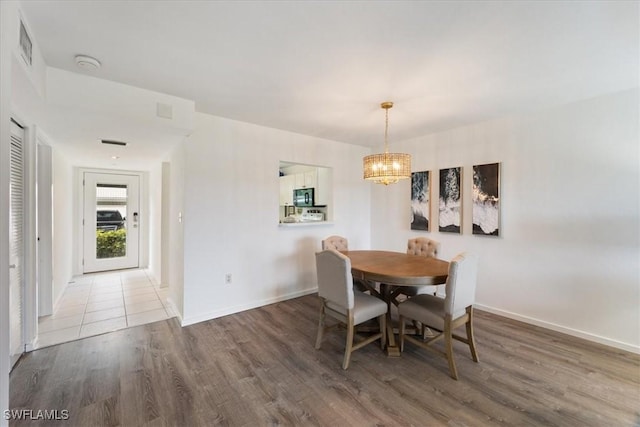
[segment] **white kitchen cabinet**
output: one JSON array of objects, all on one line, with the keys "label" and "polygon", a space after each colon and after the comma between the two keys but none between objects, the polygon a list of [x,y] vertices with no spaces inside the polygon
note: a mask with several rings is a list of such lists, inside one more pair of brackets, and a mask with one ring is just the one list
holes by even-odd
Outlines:
[{"label": "white kitchen cabinet", "polygon": [[293,191],[295,187],[296,183],[296,175],[286,175],[280,177],[280,206],[288,206],[293,205]]},{"label": "white kitchen cabinet", "polygon": [[306,188],[315,188],[317,184],[317,170],[313,169],[315,170],[295,174],[295,189]]},{"label": "white kitchen cabinet", "polygon": [[315,170],[307,172],[304,173],[304,183],[305,187],[303,188],[313,188],[317,187],[317,169],[315,169]]},{"label": "white kitchen cabinet", "polygon": [[296,189],[303,188],[305,188],[304,181],[304,173],[298,173],[294,175],[293,175],[295,180],[294,183]]},{"label": "white kitchen cabinet", "polygon": [[315,204],[322,206],[331,204],[332,187],[331,176],[331,170],[328,168],[318,168],[316,172],[315,196]]}]

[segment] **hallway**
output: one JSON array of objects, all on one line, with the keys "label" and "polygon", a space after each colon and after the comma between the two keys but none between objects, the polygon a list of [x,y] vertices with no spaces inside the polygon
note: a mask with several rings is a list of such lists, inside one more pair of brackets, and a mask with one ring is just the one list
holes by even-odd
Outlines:
[{"label": "hallway", "polygon": [[157,288],[143,269],[134,269],[76,276],[68,285],[53,315],[39,318],[37,348],[40,348],[125,328],[167,319],[175,316],[166,301],[168,288]]}]

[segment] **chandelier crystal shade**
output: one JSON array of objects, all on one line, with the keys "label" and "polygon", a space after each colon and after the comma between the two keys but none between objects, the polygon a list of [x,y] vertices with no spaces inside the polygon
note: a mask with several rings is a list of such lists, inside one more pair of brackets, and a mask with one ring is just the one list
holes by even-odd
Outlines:
[{"label": "chandelier crystal shade", "polygon": [[407,179],[411,177],[411,155],[402,153],[389,153],[388,146],[388,110],[393,107],[393,102],[383,102],[380,107],[385,109],[385,153],[374,154],[364,157],[363,162],[364,179],[374,181],[372,182],[387,185],[395,183],[402,179]]}]

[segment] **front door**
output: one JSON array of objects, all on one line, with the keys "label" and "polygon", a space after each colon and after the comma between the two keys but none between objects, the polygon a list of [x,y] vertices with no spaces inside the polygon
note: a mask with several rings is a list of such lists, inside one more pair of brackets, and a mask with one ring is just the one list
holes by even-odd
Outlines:
[{"label": "front door", "polygon": [[139,263],[138,253],[139,243],[140,216],[139,211],[139,175],[84,172],[84,207],[83,236],[84,248],[83,269],[84,273],[138,267]]}]

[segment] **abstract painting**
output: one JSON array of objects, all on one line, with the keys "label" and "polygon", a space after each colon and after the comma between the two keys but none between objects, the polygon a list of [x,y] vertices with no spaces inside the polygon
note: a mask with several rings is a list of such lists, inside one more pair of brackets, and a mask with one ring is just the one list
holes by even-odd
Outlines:
[{"label": "abstract painting", "polygon": [[462,208],[461,204],[462,200],[461,195],[462,190],[461,185],[462,167],[455,167],[440,170],[439,183],[439,232],[461,233],[461,214]]},{"label": "abstract painting", "polygon": [[411,229],[416,230],[429,231],[430,221],[429,222],[430,206],[430,184],[429,173],[427,170],[422,172],[413,172],[411,178],[411,213],[412,211]]},{"label": "abstract painting", "polygon": [[491,164],[477,165],[473,166],[473,201],[472,212],[473,234],[480,235],[484,235],[499,236],[500,228],[500,199],[499,195],[500,171],[500,163],[493,163]]}]

